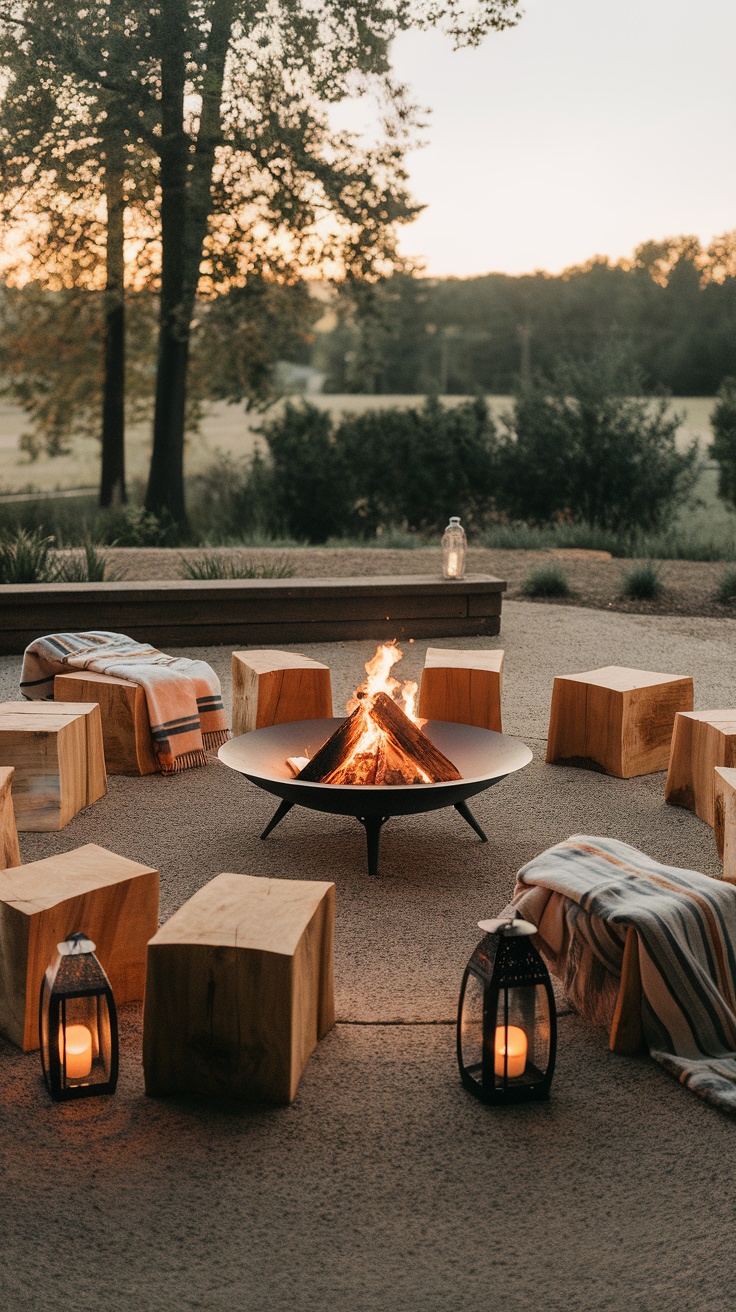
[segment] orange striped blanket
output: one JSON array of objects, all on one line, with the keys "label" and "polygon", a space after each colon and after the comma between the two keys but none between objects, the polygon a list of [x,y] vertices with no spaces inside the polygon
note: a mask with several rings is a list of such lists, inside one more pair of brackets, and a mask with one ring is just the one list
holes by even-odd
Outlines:
[{"label": "orange striped blanket", "polygon": [[123,635],[105,631],[47,635],[36,640],[25,650],[20,685],[22,695],[28,699],[53,699],[53,681],[56,674],[82,669],[130,680],[140,685],[145,693],[155,752],[162,773],[169,774],[206,764],[206,751],[215,751],[230,735],[225,716],[219,679],[211,667],[203,661],[167,656],[148,644],[137,642]]}]

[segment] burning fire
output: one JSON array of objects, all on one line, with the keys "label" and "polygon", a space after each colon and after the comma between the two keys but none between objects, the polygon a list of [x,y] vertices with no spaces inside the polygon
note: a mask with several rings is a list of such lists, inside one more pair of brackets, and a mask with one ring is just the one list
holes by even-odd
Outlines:
[{"label": "burning fire", "polygon": [[365,667],[367,677],[347,704],[348,717],[310,761],[291,757],[289,763],[298,778],[332,784],[406,785],[446,781],[460,777],[455,767],[421,731],[426,721],[418,717],[415,709],[417,684],[410,680],[402,682],[391,675],[392,667],[403,657],[400,649],[395,642],[381,645]]},{"label": "burning fire", "polygon": [[431,782],[430,777],[418,766],[413,766],[413,777],[406,777],[406,772],[383,731],[371,715],[373,700],[378,693],[384,693],[399,704],[407,717],[420,729],[425,722],[417,717],[415,708],[418,685],[410,680],[402,682],[391,676],[390,670],[404,655],[396,642],[378,646],[375,654],[365,665],[367,677],[346,705],[347,715],[361,710],[361,731],[358,740],[350,753],[337,768],[323,778],[325,783],[392,783]]}]

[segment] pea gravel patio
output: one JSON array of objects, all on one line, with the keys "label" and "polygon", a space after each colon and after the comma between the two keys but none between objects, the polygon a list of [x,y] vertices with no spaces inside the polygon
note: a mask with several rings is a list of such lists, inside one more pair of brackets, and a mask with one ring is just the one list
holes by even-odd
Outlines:
[{"label": "pea gravel patio", "polygon": [[[736,1197],[733,1122],[699,1101],[647,1060],[609,1055],[605,1035],[582,1024],[561,999],[557,1070],[550,1104],[491,1111],[462,1092],[454,1062],[454,1011],[464,964],[479,936],[475,922],[498,911],[510,896],[516,868],[545,847],[575,831],[607,834],[638,845],[659,860],[719,873],[712,831],[690,813],[663,805],[664,774],[626,781],[543,763],[553,674],[616,663],[695,676],[696,707],[734,705],[736,620],[637,616],[511,601],[505,604],[499,639],[432,640],[448,647],[499,645],[505,647],[504,729],[530,743],[535,762],[471,803],[491,841],[482,846],[452,810],[391,821],[382,835],[383,878],[367,879],[363,831],[354,821],[295,809],[265,844],[258,839],[275,801],[218,763],[174,778],[111,778],[108,796],[56,834],[20,836],[24,861],[93,841],[161,868],[161,919],[219,871],[336,881],[336,991],[338,1024],[314,1053],[290,1108],[256,1108],[194,1100],[145,1098],[140,1061],[140,1009],[122,1012],[121,1080],[115,1098],[51,1105],[40,1082],[40,1062],[0,1040],[1,1205],[0,1304],[16,1312],[44,1308],[144,1312],[173,1308],[230,1311],[447,1312],[482,1304],[513,1312],[629,1311],[720,1312],[731,1305],[736,1259],[731,1231]],[[336,711],[344,704],[374,643],[356,642],[301,648],[332,667]],[[230,649],[183,650],[211,661],[230,692]],[[1,699],[16,698],[19,658],[0,660]],[[427,643],[406,645],[403,676],[418,676]]]}]

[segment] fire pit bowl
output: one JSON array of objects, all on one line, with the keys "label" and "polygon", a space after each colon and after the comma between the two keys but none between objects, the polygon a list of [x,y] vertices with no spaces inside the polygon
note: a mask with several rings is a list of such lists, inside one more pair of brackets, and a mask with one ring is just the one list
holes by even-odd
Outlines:
[{"label": "fire pit bowl", "polygon": [[518,739],[482,728],[441,721],[428,720],[423,730],[463,775],[460,781],[389,786],[312,783],[294,778],[287,761],[287,757],[312,757],[343,721],[336,718],[287,723],[253,731],[229,741],[219,749],[219,758],[231,768],[245,775],[253,783],[283,800],[261,836],[264,840],[295,804],[331,814],[352,815],[364,825],[367,834],[369,875],[377,875],[380,829],[392,816],[421,813],[453,805],[484,842],[487,838],[467,806],[467,799],[493,786],[508,775],[526,766],[532,759],[532,751]]}]

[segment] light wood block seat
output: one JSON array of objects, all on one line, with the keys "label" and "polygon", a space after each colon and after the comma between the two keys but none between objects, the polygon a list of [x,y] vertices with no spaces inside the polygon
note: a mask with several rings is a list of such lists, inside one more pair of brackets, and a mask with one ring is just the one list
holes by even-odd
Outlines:
[{"label": "light wood block seat", "polygon": [[0,765],[14,766],[13,799],[17,828],[22,831],[48,831],[62,829],[81,809],[99,799],[107,790],[105,762],[99,706],[93,702],[75,702],[61,706],[49,701],[0,703]]},{"label": "light wood block seat", "polygon": [[54,702],[95,701],[99,703],[107,771],[111,774],[142,776],[157,772],[159,768],[153,746],[145,693],[141,686],[129,680],[87,671],[80,671],[55,676],[54,682]]},{"label": "light wood block seat", "polygon": [[96,945],[96,954],[107,973],[118,1005],[144,998],[147,942],[158,926],[159,872],[92,843],[65,853],[0,872],[0,1032],[24,1050],[37,1049],[39,994],[43,973],[56,952],[56,945],[73,932],[84,931]]},{"label": "light wood block seat", "polygon": [[670,761],[665,790],[665,801],[692,810],[712,828],[715,816],[715,767],[736,767],[736,709],[717,709],[713,710],[683,712],[676,717]]},{"label": "light wood block seat", "polygon": [[299,720],[331,718],[333,714],[330,671],[326,665],[301,654],[268,649],[247,651],[236,651],[232,653],[233,733],[236,737],[256,729]]},{"label": "light wood block seat", "polygon": [[20,865],[21,861],[12,795],[12,781],[14,773],[14,767],[0,767],[0,868]]},{"label": "light wood block seat", "polygon": [[223,872],[199,891],[159,929],[149,945],[144,1021],[143,1054],[146,1092],[157,1096],[184,1092],[283,1103],[291,1102],[309,1054],[334,1023],[333,969],[334,891],[333,883],[270,879]]},{"label": "light wood block seat", "polygon": [[461,650],[428,648],[420,686],[419,715],[424,718],[467,724],[502,732],[501,709],[501,695],[504,654],[503,649],[483,650]]},{"label": "light wood block seat", "polygon": [[678,712],[691,710],[693,703],[693,681],[691,677],[610,666],[596,670],[554,678],[546,760],[550,763],[569,763],[599,768],[613,776],[628,778],[666,769],[669,761],[673,727]]},{"label": "light wood block seat", "polygon": [[722,877],[725,881],[736,884],[736,768],[716,766],[714,772],[714,831],[718,854],[723,864]]}]

